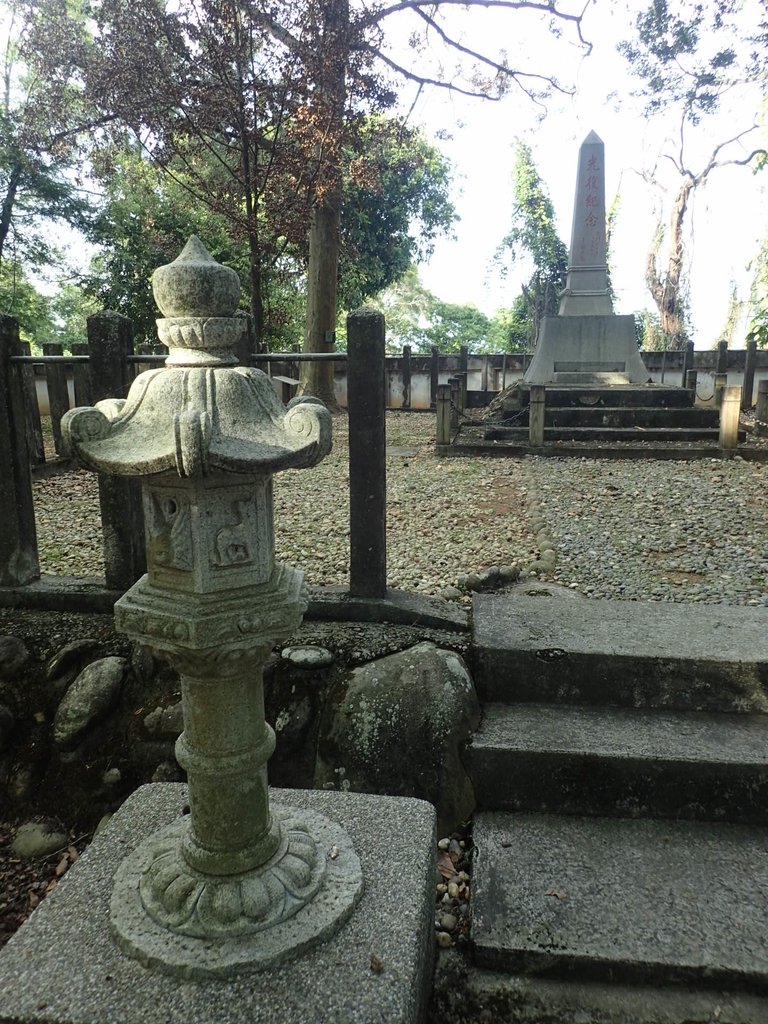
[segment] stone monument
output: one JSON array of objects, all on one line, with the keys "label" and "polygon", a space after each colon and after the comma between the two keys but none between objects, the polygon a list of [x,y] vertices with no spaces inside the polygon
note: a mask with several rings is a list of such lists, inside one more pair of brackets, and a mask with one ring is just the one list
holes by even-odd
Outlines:
[{"label": "stone monument", "polygon": [[561,295],[558,315],[542,318],[532,362],[525,375],[525,382],[533,384],[645,384],[651,379],[638,352],[633,315],[614,315],[608,283],[606,252],[605,167],[603,142],[593,130],[580,146],[568,271],[565,288]]},{"label": "stone monument", "polygon": [[71,451],[83,465],[102,473],[142,478],[148,571],[114,606],[117,627],[173,665],[181,674],[184,726],[175,754],[188,776],[190,813],[150,837],[124,861],[116,876],[111,902],[111,929],[122,950],[145,964],[187,977],[270,965],[332,935],[351,913],[362,887],[361,867],[346,832],[321,814],[270,805],[266,766],[276,738],[264,718],[262,668],[274,644],[296,631],[308,603],[303,573],[275,562],[271,476],[280,469],[311,467],[325,457],[331,446],[331,419],[325,407],[310,398],[283,408],[264,373],[237,365],[232,350],[243,329],[243,319],[235,316],[241,286],[235,272],[214,262],[194,235],[176,261],[155,271],[152,288],[164,318],[157,321],[159,337],[170,349],[164,367],[140,374],[126,398],[70,411],[61,424]]}]

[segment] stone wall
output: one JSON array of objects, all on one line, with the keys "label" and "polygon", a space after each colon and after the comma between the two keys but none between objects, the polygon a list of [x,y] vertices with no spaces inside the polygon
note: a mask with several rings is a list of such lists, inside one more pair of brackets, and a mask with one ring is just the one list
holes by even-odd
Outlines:
[{"label": "stone wall", "polygon": [[[269,765],[270,784],[281,787],[328,788],[410,795],[429,799],[438,806],[444,832],[472,811],[472,798],[459,756],[477,720],[477,698],[462,659],[468,652],[468,635],[418,627],[353,623],[305,622],[292,640],[274,650],[265,672],[267,719],[276,731],[277,747]],[[183,780],[174,756],[174,744],[183,727],[178,677],[168,666],[115,631],[112,616],[0,609],[0,805],[6,818],[19,821],[40,815],[88,831],[143,782]],[[397,682],[378,707],[365,706],[365,676],[372,691],[377,691],[382,665]],[[419,660],[418,675],[422,682],[414,695],[408,672],[391,656],[407,651],[406,667]],[[441,660],[446,666],[446,680],[456,683],[446,689],[438,672]],[[356,749],[357,735],[366,735],[366,751]],[[408,762],[392,755],[398,749],[409,750]],[[361,768],[363,754],[372,764],[368,774]],[[350,714],[344,708],[357,701],[358,710]]]}]

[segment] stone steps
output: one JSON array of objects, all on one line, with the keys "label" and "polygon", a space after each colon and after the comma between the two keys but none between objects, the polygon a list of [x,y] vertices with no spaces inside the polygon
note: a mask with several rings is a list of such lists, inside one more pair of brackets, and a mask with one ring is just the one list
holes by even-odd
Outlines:
[{"label": "stone steps", "polygon": [[[546,386],[546,405],[553,407],[570,407],[585,408],[597,406],[615,407],[619,406],[672,408],[693,406],[695,399],[694,391],[685,388],[658,384],[646,385],[616,385],[604,386],[596,385]],[[524,401],[528,402],[529,386],[523,384]]]},{"label": "stone steps", "polygon": [[629,408],[625,406],[615,407],[597,405],[580,407],[545,407],[545,428],[601,427],[612,428],[631,427],[648,429],[653,427],[676,428],[705,428],[719,431],[719,413],[717,409],[700,407],[677,407],[667,408],[647,407]]},{"label": "stone steps", "polygon": [[481,593],[473,597],[474,679],[482,702],[524,702],[649,707],[687,710],[768,713],[768,608],[597,600],[551,596],[529,596],[523,589],[504,597]]},{"label": "stone steps", "polygon": [[473,894],[473,943],[476,963],[482,967],[534,975],[651,984],[678,983],[768,991],[768,943],[766,939],[768,879],[768,854],[765,831],[737,825],[494,813],[477,815],[474,835],[478,851]]},{"label": "stone steps", "polygon": [[[632,426],[578,426],[558,427],[544,426],[544,442],[564,441],[625,442],[641,440],[653,443],[665,442],[674,443],[686,442],[717,441],[719,437],[719,426],[697,427],[658,426],[654,427]],[[528,426],[505,427],[489,424],[485,430],[485,439],[497,441],[521,441],[528,438]],[[743,442],[746,438],[746,431],[742,429],[738,433],[738,441]]]},{"label": "stone steps", "polygon": [[469,762],[479,806],[495,809],[636,817],[655,817],[768,824],[768,715],[753,715],[531,704],[485,705],[482,724],[469,751]]},{"label": "stone steps", "polygon": [[533,1024],[766,1024],[768,1009],[768,609],[527,596],[523,588],[510,595],[477,595],[474,599],[475,678],[485,713],[467,756],[480,809],[475,816],[471,943],[475,962],[463,984],[467,1005],[493,1006],[493,1021]]}]

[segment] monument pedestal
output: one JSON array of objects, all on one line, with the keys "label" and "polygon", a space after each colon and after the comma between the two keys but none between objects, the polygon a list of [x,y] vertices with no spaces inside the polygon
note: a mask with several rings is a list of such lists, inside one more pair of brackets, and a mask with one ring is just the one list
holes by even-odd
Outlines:
[{"label": "monument pedestal", "polygon": [[[119,949],[110,932],[109,906],[114,876],[124,858],[160,828],[179,820],[188,797],[185,785],[159,784],[142,787],[126,801],[109,825],[0,953],[0,1020],[9,1024],[191,1024],[240,1024],[314,1024],[321,1021],[408,1024],[421,1020],[431,985],[431,965],[434,937],[434,809],[424,801],[347,793],[271,790],[275,805],[321,814],[337,822],[349,834],[362,866],[365,889],[349,920],[331,940],[288,962],[263,970],[246,969],[229,977],[191,981],[147,969]],[[331,847],[326,853],[332,860],[337,852]]]},{"label": "monument pedestal", "polygon": [[651,379],[637,348],[634,316],[608,314],[584,316],[555,316],[542,318],[535,352],[524,378],[527,383],[546,384],[645,384]]}]

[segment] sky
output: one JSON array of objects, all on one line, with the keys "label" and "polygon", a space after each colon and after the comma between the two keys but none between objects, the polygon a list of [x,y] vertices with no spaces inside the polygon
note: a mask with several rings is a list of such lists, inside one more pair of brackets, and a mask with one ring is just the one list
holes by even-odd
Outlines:
[{"label": "sky", "polygon": [[[522,34],[509,40],[510,25],[517,27],[518,11],[485,18],[486,10],[475,10],[465,40],[494,53],[498,39],[506,40],[510,53],[533,55],[534,67],[554,69],[563,81],[573,81],[577,95],[551,100],[544,120],[537,122],[538,110],[518,91],[497,103],[472,100],[432,87],[423,90],[410,117],[430,134],[447,132],[451,138],[438,144],[455,166],[454,202],[460,217],[453,239],[439,240],[430,263],[419,268],[423,285],[446,301],[475,304],[487,314],[511,304],[530,270],[521,266],[504,280],[492,266],[494,252],[511,225],[513,143],[518,135],[531,145],[535,164],[554,204],[560,236],[569,245],[579,144],[594,129],[605,144],[607,205],[619,191],[620,207],[613,242],[612,280],[616,291],[616,313],[655,308],[643,280],[646,253],[657,223],[659,199],[637,173],[658,163],[670,187],[677,181],[670,162],[659,158],[668,135],[678,127],[674,118],[648,120],[642,116],[642,100],[630,94],[639,84],[628,75],[626,61],[616,50],[617,41],[631,36],[634,16],[645,5],[633,0],[626,4],[595,4],[585,19],[585,34],[595,46],[587,59],[564,39],[548,43],[521,21]],[[692,316],[696,348],[710,348],[718,339],[726,320],[732,283],[736,280],[741,298],[748,298],[751,275],[747,267],[768,233],[768,172],[756,175],[742,166],[717,170],[697,193],[688,217]],[[687,137],[692,168],[697,171],[713,145],[751,123],[755,94],[734,95],[718,117]],[[745,155],[737,144],[732,154]]]}]

